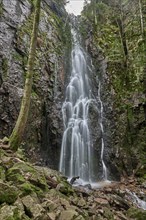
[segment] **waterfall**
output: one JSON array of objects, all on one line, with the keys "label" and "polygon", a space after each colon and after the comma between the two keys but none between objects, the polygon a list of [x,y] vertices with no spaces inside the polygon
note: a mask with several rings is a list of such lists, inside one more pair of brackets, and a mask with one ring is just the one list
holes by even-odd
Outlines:
[{"label": "waterfall", "polygon": [[101,141],[101,159],[103,170],[103,177],[101,177],[105,180],[107,180],[107,169],[105,165],[103,157],[104,153],[105,143],[104,145],[104,140],[103,135],[104,137],[103,121],[103,104],[101,100],[101,93],[100,95],[101,91],[101,84],[99,80],[98,89],[98,99],[100,106],[100,126],[102,134]]},{"label": "waterfall", "polygon": [[92,177],[97,170],[94,169],[94,162],[93,157],[94,152],[93,147],[92,140],[89,128],[88,118],[89,114],[89,107],[93,102],[99,112],[100,128],[102,135],[101,146],[99,146],[101,149],[101,153],[100,157],[103,171],[103,179],[106,180],[107,178],[107,169],[105,165],[103,157],[104,153],[104,140],[103,135],[104,131],[103,126],[103,106],[100,95],[101,86],[99,81],[98,90],[98,95],[97,100],[93,98],[92,91],[89,74],[93,67],[90,60],[90,65],[88,65],[89,59],[85,51],[81,46],[79,42],[78,37],[75,31],[72,31],[73,39],[73,47],[71,53],[71,72],[70,81],[66,89],[65,100],[62,107],[62,111],[64,126],[64,132],[62,142],[59,170],[66,176],[69,178],[79,176],[82,181],[88,183],[93,183]]}]

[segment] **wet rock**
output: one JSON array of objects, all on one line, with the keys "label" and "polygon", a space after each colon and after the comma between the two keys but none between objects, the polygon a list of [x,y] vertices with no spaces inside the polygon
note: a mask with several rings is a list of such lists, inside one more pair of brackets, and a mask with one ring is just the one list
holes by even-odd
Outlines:
[{"label": "wet rock", "polygon": [[73,184],[78,178],[79,180],[79,176],[75,177],[72,177],[70,181],[70,184]]},{"label": "wet rock", "polygon": [[128,210],[130,206],[129,206],[128,202],[124,200],[124,199],[117,195],[112,195],[109,202],[111,204],[119,209],[121,209]]}]

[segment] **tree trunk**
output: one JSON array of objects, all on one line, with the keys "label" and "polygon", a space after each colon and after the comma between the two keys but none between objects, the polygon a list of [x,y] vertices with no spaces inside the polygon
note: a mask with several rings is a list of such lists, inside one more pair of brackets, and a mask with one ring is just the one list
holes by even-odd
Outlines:
[{"label": "tree trunk", "polygon": [[40,14],[41,0],[36,0],[35,12],[34,16],[33,27],[31,38],[30,48],[29,53],[28,62],[27,67],[28,65],[28,69],[27,71],[25,84],[24,91],[19,114],[16,124],[10,137],[9,143],[12,150],[13,149],[15,151],[17,150],[22,140],[22,139],[26,125],[27,120],[30,106],[31,92],[32,88],[33,74],[34,64],[35,58],[36,46],[38,31],[39,22]]},{"label": "tree trunk", "polygon": [[[144,65],[143,72],[143,89],[145,96],[145,101],[146,99],[146,31],[145,27],[146,23],[146,2],[143,0],[139,0],[139,7],[140,13],[141,29],[141,33],[143,41],[143,53],[144,51],[143,60],[143,67]],[[146,121],[146,100],[143,106],[145,118]]]}]

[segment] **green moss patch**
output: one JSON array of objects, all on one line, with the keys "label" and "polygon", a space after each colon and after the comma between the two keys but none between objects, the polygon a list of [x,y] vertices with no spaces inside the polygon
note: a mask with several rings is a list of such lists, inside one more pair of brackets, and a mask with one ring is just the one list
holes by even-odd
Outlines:
[{"label": "green moss patch", "polygon": [[19,194],[19,191],[16,187],[8,185],[8,184],[1,182],[0,183],[0,203],[5,203],[3,202],[10,204],[14,203],[16,200]]}]

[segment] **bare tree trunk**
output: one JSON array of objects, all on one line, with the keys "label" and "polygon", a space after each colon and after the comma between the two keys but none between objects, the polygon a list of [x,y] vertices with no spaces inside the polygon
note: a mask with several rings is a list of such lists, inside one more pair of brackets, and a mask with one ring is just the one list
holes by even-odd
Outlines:
[{"label": "bare tree trunk", "polygon": [[38,31],[39,22],[40,14],[41,0],[36,0],[35,12],[34,16],[33,27],[31,38],[30,48],[28,60],[28,69],[27,71],[25,84],[23,96],[20,110],[18,118],[16,124],[10,137],[9,143],[11,148],[15,151],[17,150],[22,140],[22,137],[24,133],[24,129],[25,129],[29,111],[30,106],[31,92],[32,88],[33,74],[34,64],[35,58],[36,46]]},{"label": "bare tree trunk", "polygon": [[144,32],[144,24],[143,19],[142,8],[142,4],[141,0],[139,0],[139,6],[140,16],[141,28],[142,36]]},{"label": "bare tree trunk", "polygon": [[[140,13],[141,29],[141,33],[143,41],[143,49],[144,53],[143,58],[143,63],[144,67],[143,72],[143,89],[145,96],[145,100],[146,98],[146,31],[145,27],[146,23],[146,4],[145,0],[139,0],[139,9]],[[143,106],[145,118],[146,121],[146,100]]]}]

